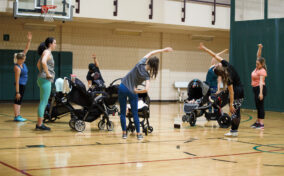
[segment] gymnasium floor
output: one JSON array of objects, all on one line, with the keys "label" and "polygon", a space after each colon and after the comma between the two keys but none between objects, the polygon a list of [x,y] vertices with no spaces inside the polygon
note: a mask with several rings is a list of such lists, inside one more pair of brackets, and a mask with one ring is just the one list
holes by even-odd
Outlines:
[{"label": "gymnasium floor", "polygon": [[182,115],[182,104],[174,103],[152,103],[151,108],[151,117],[150,122],[155,131],[141,141],[137,140],[135,135],[130,135],[127,140],[121,139],[121,131],[118,115],[110,118],[116,124],[113,132],[99,131],[97,125],[98,121],[88,124],[86,130],[82,133],[71,131],[68,122],[71,117],[67,116],[47,126],[52,128],[52,132],[42,132],[34,131],[36,116],[37,104],[29,103],[23,103],[22,115],[31,121],[18,123],[12,120],[13,113],[12,104],[0,104],[0,175],[6,176],[15,175],[87,175],[119,176],[126,175],[152,175],[157,176],[174,175],[213,176],[234,175],[238,176],[247,175],[259,176],[264,175],[284,175],[284,113],[267,112],[267,118],[265,122],[265,130],[250,129],[250,125],[255,121],[255,111],[242,111],[242,121],[238,138],[226,138],[222,135],[229,130],[220,129],[215,121],[208,122],[203,118],[199,118],[195,127],[191,127],[184,123],[181,129],[173,129],[174,118]]}]

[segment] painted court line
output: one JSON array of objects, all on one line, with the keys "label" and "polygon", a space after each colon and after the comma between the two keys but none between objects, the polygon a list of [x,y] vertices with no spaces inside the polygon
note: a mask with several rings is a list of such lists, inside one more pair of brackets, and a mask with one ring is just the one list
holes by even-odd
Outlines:
[{"label": "painted court line", "polygon": [[1,161],[0,160],[0,164],[1,164],[16,171],[24,175],[31,176],[32,176],[32,175],[28,173],[23,170],[18,169],[8,164]]},{"label": "painted court line", "polygon": [[[207,156],[194,157],[182,158],[169,159],[159,160],[155,160],[137,161],[130,162],[112,163],[98,164],[82,165],[74,166],[58,167],[46,168],[42,168],[26,169],[26,171],[44,170],[62,169],[77,168],[89,167],[106,166],[122,165],[131,164],[144,163],[161,162],[178,161],[184,160],[199,159],[210,158],[214,158],[230,156],[236,156],[254,154],[261,153],[263,152],[257,151],[255,152],[240,153],[232,154],[217,155]],[[272,151],[283,151],[284,149],[278,149],[276,150],[269,150]]]}]

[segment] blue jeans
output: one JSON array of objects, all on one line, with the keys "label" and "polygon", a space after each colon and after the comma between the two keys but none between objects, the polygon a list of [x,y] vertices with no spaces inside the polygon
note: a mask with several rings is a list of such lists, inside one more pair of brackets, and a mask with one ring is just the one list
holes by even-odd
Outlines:
[{"label": "blue jeans", "polygon": [[131,106],[131,110],[132,112],[137,133],[140,133],[140,124],[138,114],[138,95],[131,92],[126,86],[121,83],[119,87],[118,95],[118,99],[120,104],[121,117],[120,115],[121,126],[123,131],[126,131],[126,114],[127,102],[127,98],[128,96],[129,100]]}]

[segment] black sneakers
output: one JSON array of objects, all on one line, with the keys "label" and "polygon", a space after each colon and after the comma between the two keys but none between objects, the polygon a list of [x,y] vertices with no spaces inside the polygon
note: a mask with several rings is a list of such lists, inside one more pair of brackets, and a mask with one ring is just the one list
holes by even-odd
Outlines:
[{"label": "black sneakers", "polygon": [[256,122],[250,126],[252,127],[250,128],[257,128],[260,124]]},{"label": "black sneakers", "polygon": [[36,125],[36,128],[34,129],[39,130],[46,131],[50,131],[50,128],[48,127],[43,124],[40,126]]}]

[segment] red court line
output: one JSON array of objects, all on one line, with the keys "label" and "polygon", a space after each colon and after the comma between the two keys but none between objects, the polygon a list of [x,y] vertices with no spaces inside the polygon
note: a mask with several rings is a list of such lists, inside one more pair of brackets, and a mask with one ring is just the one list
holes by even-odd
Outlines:
[{"label": "red court line", "polygon": [[18,169],[8,164],[1,161],[0,160],[0,164],[1,164],[14,170],[28,176],[32,176],[32,175],[28,173],[23,170]]},{"label": "red court line", "polygon": [[[161,162],[175,161],[184,160],[196,159],[213,158],[222,157],[231,156],[246,155],[251,154],[262,153],[264,152],[257,151],[255,152],[240,153],[232,154],[216,155],[208,156],[192,157],[182,158],[168,159],[160,160],[136,161],[130,162],[112,163],[99,164],[87,165],[70,166],[62,167],[44,168],[38,168],[30,169],[26,169],[26,171],[43,170],[60,169],[78,168],[83,167],[89,167],[104,166],[121,165],[127,164],[144,163]],[[284,149],[277,149],[275,150],[270,150],[270,152],[275,151],[280,151],[284,150]]]}]

